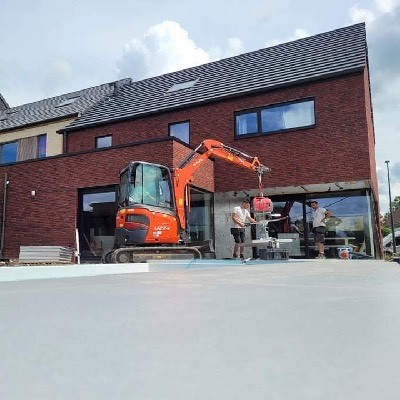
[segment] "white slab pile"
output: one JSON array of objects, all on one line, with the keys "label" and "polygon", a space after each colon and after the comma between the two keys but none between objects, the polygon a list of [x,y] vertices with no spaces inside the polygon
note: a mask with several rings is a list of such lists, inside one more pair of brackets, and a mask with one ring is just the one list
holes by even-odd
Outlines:
[{"label": "white slab pile", "polygon": [[57,246],[20,246],[19,260],[23,262],[56,262],[72,262],[73,249],[67,247]]}]

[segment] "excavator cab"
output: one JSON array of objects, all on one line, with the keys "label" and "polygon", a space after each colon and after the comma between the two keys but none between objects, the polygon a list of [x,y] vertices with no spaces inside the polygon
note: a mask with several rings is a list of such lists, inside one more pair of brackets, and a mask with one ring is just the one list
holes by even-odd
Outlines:
[{"label": "excavator cab", "polygon": [[156,164],[133,161],[120,174],[120,181],[118,193],[118,210],[116,218],[115,243],[116,248],[131,246],[149,246],[161,243],[175,243],[179,242],[180,229],[175,206],[175,198],[173,192],[170,168]]},{"label": "excavator cab", "polygon": [[174,209],[174,201],[170,171],[167,167],[155,164],[140,162],[131,162],[128,167],[121,172],[120,179],[118,202],[119,207],[127,207],[135,205],[140,207],[140,205],[166,208],[169,209]]}]

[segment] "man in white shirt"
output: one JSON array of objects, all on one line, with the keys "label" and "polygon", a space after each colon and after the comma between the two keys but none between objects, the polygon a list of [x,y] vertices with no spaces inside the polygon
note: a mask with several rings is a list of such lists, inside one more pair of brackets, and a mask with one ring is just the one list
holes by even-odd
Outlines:
[{"label": "man in white shirt", "polygon": [[330,211],[318,205],[318,201],[312,200],[309,204],[312,210],[312,215],[311,215],[313,227],[313,231],[315,236],[315,241],[317,245],[319,254],[316,258],[322,259],[326,258],[324,253],[324,249],[326,226],[326,218],[329,218],[331,215]]},{"label": "man in white shirt", "polygon": [[234,226],[231,230],[235,242],[233,254],[233,258],[237,258],[239,251],[240,257],[243,261],[244,258],[244,248],[243,244],[245,240],[245,229],[246,219],[254,223],[257,221],[251,217],[248,210],[250,207],[250,201],[247,199],[245,199],[240,206],[235,207],[232,214],[232,218]]}]

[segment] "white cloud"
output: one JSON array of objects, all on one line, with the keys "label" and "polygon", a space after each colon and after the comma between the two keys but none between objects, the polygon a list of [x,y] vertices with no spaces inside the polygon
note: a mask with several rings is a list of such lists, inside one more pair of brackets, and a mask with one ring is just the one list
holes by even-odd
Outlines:
[{"label": "white cloud", "polygon": [[307,32],[307,31],[301,28],[296,28],[298,29],[295,29],[294,37],[293,37],[289,40],[294,40],[306,37],[311,35]]},{"label": "white cloud", "polygon": [[349,12],[350,14],[351,21],[354,23],[365,22],[370,22],[374,21],[376,17],[375,17],[374,13],[366,9],[358,8],[357,4],[356,6],[351,7]]},{"label": "white cloud", "polygon": [[372,22],[380,16],[384,14],[390,13],[390,14],[394,12],[397,7],[400,6],[400,0],[374,0],[376,11],[375,13],[368,9],[363,8],[359,8],[357,4],[351,7],[349,12],[351,20],[354,23],[364,22],[368,23]]},{"label": "white cloud", "polygon": [[228,41],[228,49],[226,53],[229,57],[237,55],[245,52],[244,44],[243,43],[241,39],[237,38],[230,38]]},{"label": "white cloud", "polygon": [[208,51],[211,61],[214,61],[233,56],[246,52],[244,45],[241,39],[235,37],[228,39],[227,48],[221,48],[217,46],[212,47]]},{"label": "white cloud", "polygon": [[266,42],[265,43],[265,47],[269,47],[277,45],[283,43],[292,41],[310,36],[310,34],[305,30],[301,28],[296,28],[293,35],[292,36],[285,39],[272,39]]},{"label": "white cloud", "polygon": [[123,77],[129,76],[136,80],[138,80],[163,74],[206,63],[211,61],[209,54],[204,50],[196,46],[195,42],[189,38],[188,32],[180,27],[178,23],[171,21],[163,21],[163,22],[150,28],[141,39],[133,39],[125,45],[124,53],[118,64],[118,74]]},{"label": "white cloud", "polygon": [[391,13],[394,9],[400,5],[400,0],[375,0],[375,3],[379,11],[383,13]]}]

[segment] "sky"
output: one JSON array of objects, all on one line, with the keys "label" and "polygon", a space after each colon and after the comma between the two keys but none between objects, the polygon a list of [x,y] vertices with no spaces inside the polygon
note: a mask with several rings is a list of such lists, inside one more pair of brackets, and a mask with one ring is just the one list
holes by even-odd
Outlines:
[{"label": "sky", "polygon": [[400,119],[398,115],[400,104],[400,0],[279,0],[249,0],[245,1],[227,0],[113,0],[0,0],[0,92],[11,107],[71,92],[128,77],[139,80],[305,37],[362,22],[366,22],[371,87],[376,143],[376,157],[381,213],[389,210],[388,178],[388,164],[392,199],[400,194]]}]

